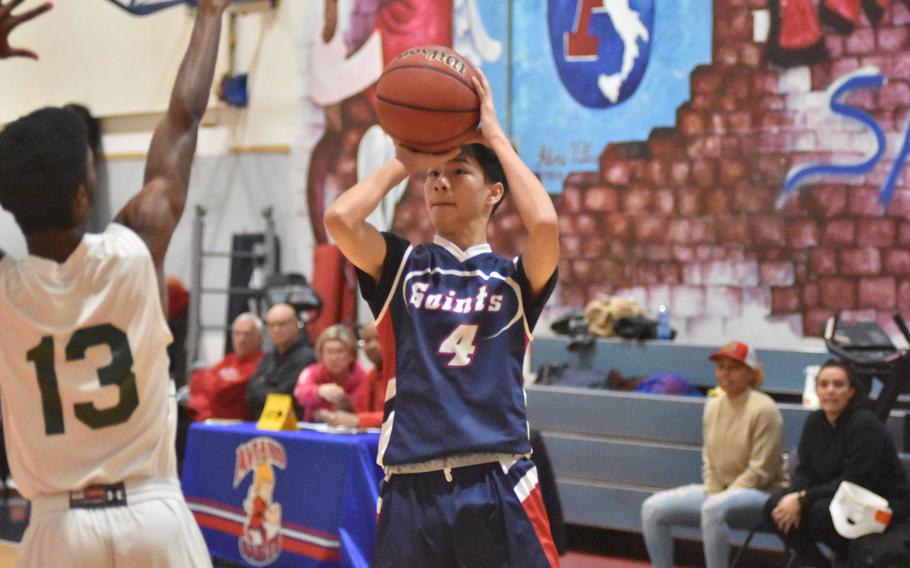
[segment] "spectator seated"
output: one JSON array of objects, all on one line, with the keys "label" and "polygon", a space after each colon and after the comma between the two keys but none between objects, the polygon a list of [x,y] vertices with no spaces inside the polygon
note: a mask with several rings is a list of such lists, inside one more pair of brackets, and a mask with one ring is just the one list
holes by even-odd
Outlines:
[{"label": "spectator seated", "polygon": [[[541,430],[554,468],[566,523],[631,532],[641,532],[641,504],[653,492],[701,481],[702,417],[706,398],[647,394],[588,388],[565,387],[558,384],[527,386],[529,420],[532,428]],[[614,367],[630,377],[673,371],[685,376],[702,389],[714,386],[708,347],[651,342],[633,343],[599,339],[589,356],[566,350],[568,340],[560,338],[537,338],[533,345],[533,369],[549,361],[592,366],[604,372]],[[791,399],[801,396],[805,382],[804,367],[823,363],[827,357],[822,351],[758,350],[765,367],[766,378],[763,391],[789,394]],[[796,403],[777,403],[783,418],[783,448],[795,454],[803,424],[811,411]],[[884,425],[900,450],[904,451],[905,410],[893,410]],[[775,534],[759,533],[754,540],[754,547],[780,551],[783,547]],[[698,527],[676,529],[673,535],[700,540]],[[733,531],[733,543],[742,542],[748,532]],[[910,454],[899,454],[906,470],[910,466]]]},{"label": "spectator seated", "polygon": [[305,367],[315,362],[315,355],[302,328],[302,323],[295,308],[288,304],[279,303],[272,306],[267,313],[267,326],[273,347],[264,355],[247,385],[245,396],[251,417],[256,420],[261,414],[268,394],[281,394],[292,395],[298,376]]},{"label": "spectator seated", "polygon": [[247,384],[257,367],[264,354],[261,347],[261,337],[262,321],[252,313],[242,313],[232,323],[232,353],[227,354],[223,359],[210,368],[197,370],[192,373],[189,385],[189,400],[187,405],[191,418],[198,421],[215,418],[248,420],[252,419],[244,397]]},{"label": "spectator seated", "polygon": [[302,419],[307,422],[325,421],[325,412],[338,411],[353,412],[355,406],[363,396],[363,390],[366,385],[366,372],[356,358],[357,348],[353,335],[346,327],[340,324],[335,324],[324,330],[317,339],[316,348],[317,362],[307,367],[300,373],[294,392],[295,399],[302,411]]}]

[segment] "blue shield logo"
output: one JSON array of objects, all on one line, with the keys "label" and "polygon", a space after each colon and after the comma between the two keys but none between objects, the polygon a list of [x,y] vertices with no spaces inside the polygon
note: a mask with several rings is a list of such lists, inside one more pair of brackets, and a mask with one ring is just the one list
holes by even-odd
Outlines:
[{"label": "blue shield logo", "polygon": [[606,108],[621,103],[633,94],[641,82],[649,60],[654,18],[654,0],[548,0],[547,15],[551,49],[560,79],[572,97],[582,105],[589,108]]}]

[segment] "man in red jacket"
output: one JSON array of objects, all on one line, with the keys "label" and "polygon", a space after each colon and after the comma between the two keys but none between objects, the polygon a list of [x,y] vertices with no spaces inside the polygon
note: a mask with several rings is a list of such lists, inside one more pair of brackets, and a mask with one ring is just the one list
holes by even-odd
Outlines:
[{"label": "man in red jacket", "polygon": [[249,312],[238,315],[232,325],[232,339],[233,353],[228,354],[211,368],[195,371],[190,379],[190,397],[188,405],[192,418],[198,421],[213,418],[252,420],[244,397],[247,384],[264,353],[261,348],[261,336],[262,322],[258,317]]}]

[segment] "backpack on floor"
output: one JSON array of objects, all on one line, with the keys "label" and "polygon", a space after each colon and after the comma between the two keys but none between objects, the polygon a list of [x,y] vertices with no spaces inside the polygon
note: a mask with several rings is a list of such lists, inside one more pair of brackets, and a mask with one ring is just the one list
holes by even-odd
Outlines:
[{"label": "backpack on floor", "polygon": [[905,521],[888,528],[884,533],[868,535],[854,540],[850,547],[848,562],[848,568],[905,568],[910,567],[910,521]]}]

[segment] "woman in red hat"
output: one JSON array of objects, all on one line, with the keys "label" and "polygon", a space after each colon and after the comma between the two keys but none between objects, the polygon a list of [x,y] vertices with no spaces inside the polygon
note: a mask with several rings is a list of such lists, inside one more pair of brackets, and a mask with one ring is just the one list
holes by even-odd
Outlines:
[{"label": "woman in red hat", "polygon": [[764,378],[762,368],[752,347],[738,341],[731,341],[709,357],[715,364],[715,376],[721,393],[706,404],[704,412],[703,482],[656,493],[647,499],[642,506],[642,524],[646,546],[654,568],[673,568],[673,542],[671,529],[673,525],[700,525],[707,568],[726,568],[729,564],[731,523],[743,528],[750,528],[762,519],[763,506],[770,492],[781,488],[786,481],[782,453],[782,417],[773,400],[767,395],[757,390]]}]

